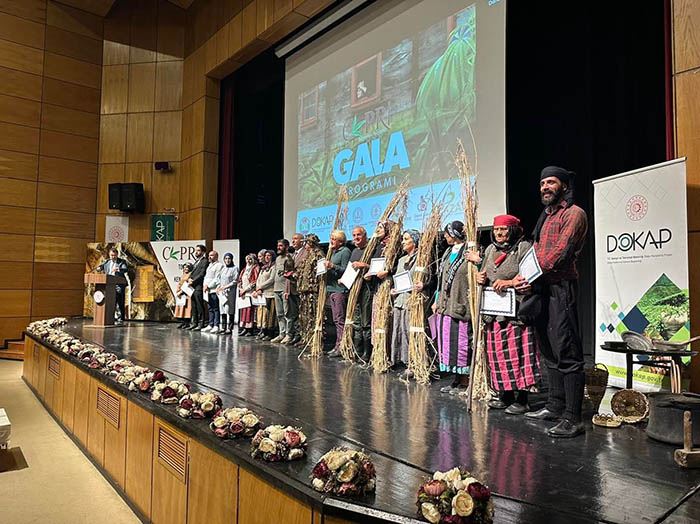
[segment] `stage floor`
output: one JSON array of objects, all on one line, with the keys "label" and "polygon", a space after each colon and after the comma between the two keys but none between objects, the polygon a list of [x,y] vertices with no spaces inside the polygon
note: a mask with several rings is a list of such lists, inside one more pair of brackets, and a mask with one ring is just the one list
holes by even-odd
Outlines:
[{"label": "stage floor", "polygon": [[87,328],[89,321],[73,320],[63,329],[77,336],[104,346],[110,351],[220,393],[226,406],[245,405],[259,412],[265,423],[290,423],[302,427],[309,436],[309,458],[303,462],[278,465],[282,473],[308,485],[308,476],[316,460],[333,445],[343,444],[365,448],[372,454],[378,471],[377,494],[361,504],[375,510],[405,517],[415,517],[415,493],[422,479],[437,469],[444,470],[463,464],[496,493],[496,522],[698,522],[700,517],[700,470],[681,470],[673,461],[674,447],[649,439],[641,427],[629,426],[610,430],[589,425],[585,436],[569,440],[550,439],[544,432],[550,423],[535,423],[497,411],[477,409],[469,416],[464,400],[438,392],[447,379],[425,387],[400,381],[393,373],[383,375],[333,359],[297,359],[299,350],[254,340],[178,330],[171,323],[132,323],[110,329]]}]

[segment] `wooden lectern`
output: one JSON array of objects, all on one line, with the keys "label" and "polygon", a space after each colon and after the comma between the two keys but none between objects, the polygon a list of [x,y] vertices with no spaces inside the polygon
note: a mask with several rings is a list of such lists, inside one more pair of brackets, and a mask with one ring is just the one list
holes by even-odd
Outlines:
[{"label": "wooden lectern", "polygon": [[84,284],[94,284],[95,288],[93,295],[94,304],[93,313],[93,323],[94,327],[114,326],[114,319],[116,303],[116,285],[127,285],[126,278],[118,275],[110,275],[103,273],[85,273],[84,280]]}]

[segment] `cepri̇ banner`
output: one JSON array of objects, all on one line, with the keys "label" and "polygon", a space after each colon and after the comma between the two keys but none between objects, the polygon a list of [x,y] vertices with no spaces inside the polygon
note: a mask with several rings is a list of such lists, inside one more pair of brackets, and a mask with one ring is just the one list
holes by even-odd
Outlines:
[{"label": "cepri\u0307 banner", "polygon": [[[624,330],[643,333],[651,338],[678,341],[690,339],[686,191],[686,159],[679,159],[595,181],[596,321],[596,361],[605,364],[610,372],[609,383],[614,386],[625,387],[626,359],[624,354],[602,350],[599,346],[607,341],[619,341]],[[660,390],[667,377],[664,369],[643,364],[634,366],[634,387],[644,391]]]},{"label": "cepri\u0307 banner", "polygon": [[204,240],[190,240],[188,241],[152,241],[151,246],[157,258],[163,272],[166,278],[171,291],[175,296],[184,265],[188,262],[195,263],[195,258],[194,251],[196,246],[200,244],[205,244]]}]

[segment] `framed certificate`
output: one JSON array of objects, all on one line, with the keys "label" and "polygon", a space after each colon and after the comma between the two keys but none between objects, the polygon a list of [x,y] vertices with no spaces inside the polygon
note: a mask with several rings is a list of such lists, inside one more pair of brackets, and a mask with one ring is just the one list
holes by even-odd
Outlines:
[{"label": "framed certificate", "polygon": [[366,274],[367,276],[371,276],[376,275],[381,271],[385,271],[386,267],[386,260],[383,256],[379,258],[372,258],[370,262],[369,268]]},{"label": "framed certificate", "polygon": [[533,246],[527,252],[519,264],[519,274],[529,283],[533,282],[543,274]]},{"label": "framed certificate", "polygon": [[394,290],[397,294],[411,291],[413,287],[413,282],[409,271],[405,271],[397,273],[393,276]]},{"label": "framed certificate", "polygon": [[484,287],[483,292],[480,313],[488,315],[510,317],[516,317],[516,298],[515,289],[510,288],[501,293],[497,292],[493,287]]}]

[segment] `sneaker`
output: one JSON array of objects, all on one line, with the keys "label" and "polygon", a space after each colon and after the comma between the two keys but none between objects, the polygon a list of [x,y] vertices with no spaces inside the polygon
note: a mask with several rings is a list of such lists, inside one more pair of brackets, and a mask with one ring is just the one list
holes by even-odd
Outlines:
[{"label": "sneaker", "polygon": [[291,338],[287,335],[279,342],[282,344],[289,344],[291,342]]},{"label": "sneaker", "polygon": [[274,343],[278,343],[282,341],[284,337],[283,335],[279,335],[270,340],[270,341]]},{"label": "sneaker", "polygon": [[208,332],[212,330],[212,326],[207,326],[203,328],[200,330],[203,332]]},{"label": "sneaker", "polygon": [[215,334],[219,333],[219,326],[214,326],[210,331],[210,333]]}]

